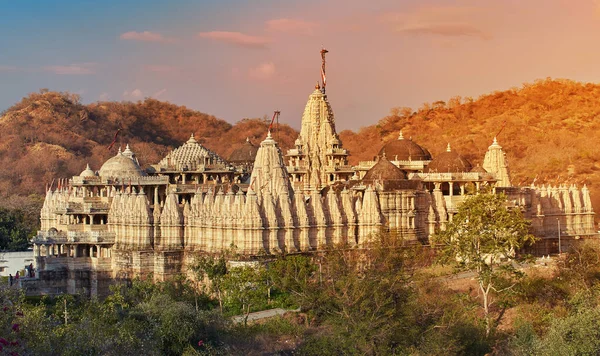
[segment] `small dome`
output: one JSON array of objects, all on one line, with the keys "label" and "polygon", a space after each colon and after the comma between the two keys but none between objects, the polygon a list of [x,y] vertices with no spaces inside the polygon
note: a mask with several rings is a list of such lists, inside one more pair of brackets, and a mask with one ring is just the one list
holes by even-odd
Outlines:
[{"label": "small dome", "polygon": [[406,161],[410,160],[415,161],[424,161],[431,160],[430,152],[425,149],[411,140],[404,139],[402,132],[401,131],[398,139],[389,142],[382,147],[378,155],[380,156],[384,154],[392,160],[397,160]]},{"label": "small dome", "polygon": [[362,182],[366,184],[371,184],[377,181],[401,181],[407,179],[407,174],[392,163],[391,163],[384,154],[372,168],[368,170],[363,179]]},{"label": "small dome", "polygon": [[472,168],[471,163],[466,159],[461,156],[457,153],[452,151],[448,143],[447,151],[435,156],[428,166],[428,172],[433,173],[449,173],[470,172]]},{"label": "small dome", "polygon": [[84,171],[83,170],[79,176],[82,177],[91,177],[96,176],[95,172],[90,168],[89,164],[87,164],[86,169]]},{"label": "small dome", "polygon": [[140,167],[136,161],[123,153],[119,150],[117,155],[107,160],[102,166],[98,172],[100,176],[107,177],[124,178],[145,176],[146,174]]},{"label": "small dome", "polygon": [[258,147],[252,144],[248,138],[247,138],[245,143],[240,147],[233,151],[228,160],[233,163],[250,163],[255,161],[256,155],[258,151]]}]

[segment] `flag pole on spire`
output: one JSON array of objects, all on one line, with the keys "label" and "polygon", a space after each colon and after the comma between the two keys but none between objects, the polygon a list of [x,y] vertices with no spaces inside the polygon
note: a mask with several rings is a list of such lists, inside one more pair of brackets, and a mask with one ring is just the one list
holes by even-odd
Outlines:
[{"label": "flag pole on spire", "polygon": [[326,60],[325,56],[329,51],[324,48],[322,48],[320,52],[321,54],[322,61],[321,72],[322,86],[322,90],[323,94],[325,94],[326,88]]}]

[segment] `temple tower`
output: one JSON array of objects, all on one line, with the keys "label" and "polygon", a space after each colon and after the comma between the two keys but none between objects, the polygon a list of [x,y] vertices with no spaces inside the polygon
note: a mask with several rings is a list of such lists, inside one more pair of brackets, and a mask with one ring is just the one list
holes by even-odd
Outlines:
[{"label": "temple tower", "polygon": [[336,132],[334,115],[323,88],[318,83],[314,91],[309,97],[302,118],[301,131],[294,148],[289,150],[287,155],[288,161],[288,169],[295,187],[307,191],[311,189],[320,189],[335,182],[349,180],[354,173],[347,161],[348,151],[342,148],[342,144]]},{"label": "temple tower", "polygon": [[495,137],[492,145],[489,146],[488,150],[485,155],[483,164],[483,168],[488,172],[494,174],[498,180],[496,184],[497,187],[511,187],[510,176],[509,174],[508,163],[506,159],[505,154],[501,146],[497,143],[497,139]]}]

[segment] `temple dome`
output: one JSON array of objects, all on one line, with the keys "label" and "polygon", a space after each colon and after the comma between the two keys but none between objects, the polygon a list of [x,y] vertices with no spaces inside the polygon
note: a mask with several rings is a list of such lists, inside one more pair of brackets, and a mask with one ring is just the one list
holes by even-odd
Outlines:
[{"label": "temple dome", "polygon": [[451,173],[470,172],[472,168],[471,163],[466,159],[461,156],[457,153],[451,150],[449,143],[446,150],[447,151],[435,156],[428,166],[428,172],[433,173]]},{"label": "temple dome", "polygon": [[83,170],[79,176],[82,177],[91,177],[96,176],[95,172],[90,168],[89,164],[87,164],[86,169],[84,171]]},{"label": "temple dome", "polygon": [[398,139],[389,142],[382,147],[378,155],[380,156],[384,154],[391,159],[396,160],[406,161],[410,160],[415,161],[426,161],[431,160],[430,152],[425,149],[411,140],[404,139],[401,131]]},{"label": "temple dome", "polygon": [[146,174],[141,168],[135,160],[124,154],[119,148],[117,155],[107,160],[102,166],[98,172],[100,176],[107,177],[122,178],[137,177],[146,176]]},{"label": "temple dome", "polygon": [[198,142],[192,134],[186,143],[172,151],[158,163],[158,166],[165,169],[182,171],[186,170],[191,171],[195,171],[201,167],[210,166],[231,167],[228,163],[218,155]]},{"label": "temple dome", "polygon": [[250,163],[254,162],[258,151],[258,147],[252,144],[248,138],[247,138],[245,143],[240,147],[233,151],[229,157],[229,161],[233,163],[239,164]]},{"label": "temple dome", "polygon": [[373,167],[369,169],[362,180],[363,183],[370,184],[376,181],[399,181],[407,179],[407,174],[392,163],[386,158],[386,155],[383,155]]}]

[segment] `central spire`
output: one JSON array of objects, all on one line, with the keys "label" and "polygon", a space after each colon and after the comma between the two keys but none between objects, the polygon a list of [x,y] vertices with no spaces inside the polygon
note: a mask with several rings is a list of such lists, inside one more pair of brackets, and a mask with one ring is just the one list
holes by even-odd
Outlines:
[{"label": "central spire", "polygon": [[300,134],[296,142],[296,147],[288,151],[289,165],[288,170],[292,175],[296,186],[303,186],[302,189],[320,189],[335,182],[348,180],[354,173],[347,163],[348,152],[343,148],[336,131],[334,115],[325,93],[326,80],[325,75],[325,54],[329,52],[325,49],[321,49],[322,63],[321,71],[322,79],[322,88],[318,82],[314,91],[309,97],[302,117]]},{"label": "central spire", "polygon": [[326,92],[326,60],[325,56],[329,51],[324,48],[322,48],[320,52],[322,60],[321,72],[322,86],[322,93],[325,94]]}]

